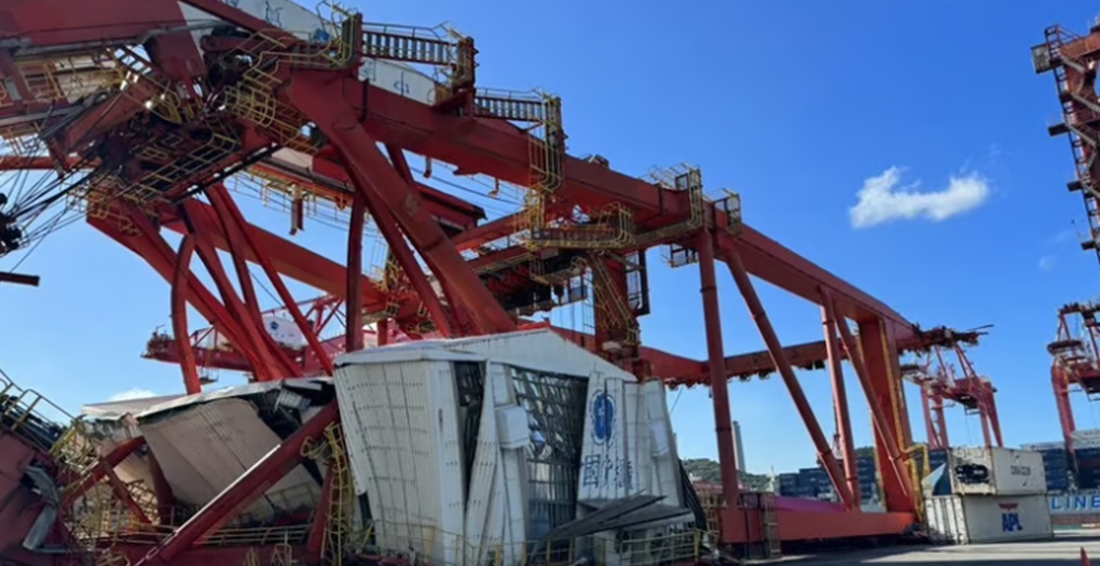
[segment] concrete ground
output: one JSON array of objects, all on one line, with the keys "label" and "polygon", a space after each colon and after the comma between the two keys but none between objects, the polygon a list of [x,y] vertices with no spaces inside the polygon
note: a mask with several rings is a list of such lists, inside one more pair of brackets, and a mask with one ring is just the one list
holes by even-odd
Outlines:
[{"label": "concrete ground", "polygon": [[803,566],[888,565],[894,566],[927,565],[949,566],[1006,564],[1012,566],[1076,566],[1081,564],[1080,551],[1083,546],[1096,565],[1100,566],[1100,534],[1096,531],[1069,531],[1059,533],[1054,541],[956,546],[898,547],[877,549],[847,553],[785,558],[779,564]]}]

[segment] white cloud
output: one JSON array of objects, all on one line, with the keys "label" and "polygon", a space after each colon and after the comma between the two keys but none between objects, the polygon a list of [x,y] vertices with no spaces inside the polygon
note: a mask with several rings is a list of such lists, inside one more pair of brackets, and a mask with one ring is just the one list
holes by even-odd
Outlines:
[{"label": "white cloud", "polygon": [[909,220],[922,217],[937,222],[976,208],[986,201],[990,193],[989,181],[977,173],[971,173],[961,176],[951,176],[947,187],[938,191],[920,192],[920,180],[902,186],[902,169],[893,166],[880,175],[866,179],[858,194],[858,203],[849,210],[851,225],[855,228],[866,228],[898,220]]},{"label": "white cloud", "polygon": [[157,394],[150,390],[138,388],[135,388],[117,393],[110,398],[109,401],[113,402],[133,400],[151,397],[155,397]]},{"label": "white cloud", "polygon": [[1044,256],[1039,259],[1038,265],[1039,269],[1045,271],[1049,271],[1053,269],[1056,265],[1057,256]]}]

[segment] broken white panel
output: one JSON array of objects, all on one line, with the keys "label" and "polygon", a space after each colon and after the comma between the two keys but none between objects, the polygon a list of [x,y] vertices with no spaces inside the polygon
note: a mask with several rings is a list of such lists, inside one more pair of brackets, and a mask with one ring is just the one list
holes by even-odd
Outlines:
[{"label": "broken white panel", "polygon": [[[252,404],[243,399],[227,398],[192,407],[167,417],[139,423],[139,427],[150,449],[156,458],[175,497],[186,503],[202,507],[225,489],[282,442],[279,436],[261,420]],[[302,466],[298,466],[268,490],[262,498],[242,512],[242,516],[265,521],[279,512],[292,512],[313,507],[320,499],[320,485]]]},{"label": "broken white panel", "polygon": [[684,501],[682,492],[681,469],[675,437],[668,408],[664,386],[659,380],[652,380],[641,384],[643,409],[647,416],[645,425],[650,441],[650,453],[645,455],[650,462],[651,475],[647,487],[648,493],[662,495],[666,497],[661,503],[672,506],[682,506]]},{"label": "broken white panel", "polygon": [[379,546],[394,549],[413,549],[443,563],[453,563],[464,528],[461,445],[458,433],[457,401],[452,366],[447,361],[421,361],[348,364],[338,367],[335,381],[345,429],[350,462],[357,492],[367,494]]},{"label": "broken white panel", "polygon": [[[523,544],[527,537],[529,507],[526,471],[527,467],[527,451],[525,446],[517,449],[502,450],[501,463],[495,480],[497,496],[502,500],[490,508],[487,532],[499,533],[503,555],[496,559],[506,564],[518,563],[523,557]],[[507,365],[490,362],[487,366],[487,380],[492,382],[493,401],[497,409],[516,406],[515,386]]]},{"label": "broken white panel", "polygon": [[501,542],[499,525],[494,531],[489,523],[492,506],[500,504],[500,497],[493,497],[497,492],[496,483],[501,462],[501,444],[498,437],[497,409],[493,400],[493,380],[485,379],[477,442],[473,463],[470,470],[469,491],[466,497],[465,522],[466,545],[465,564],[480,564],[489,562],[489,552]]}]

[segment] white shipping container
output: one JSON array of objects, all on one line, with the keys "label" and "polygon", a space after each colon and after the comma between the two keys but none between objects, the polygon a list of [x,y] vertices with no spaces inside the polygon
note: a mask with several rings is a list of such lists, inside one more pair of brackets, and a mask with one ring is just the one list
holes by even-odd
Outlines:
[{"label": "white shipping container", "polygon": [[1071,434],[1071,438],[1075,440],[1100,440],[1100,429],[1085,429],[1083,430],[1076,430]]},{"label": "white shipping container", "polygon": [[1064,450],[1065,446],[1064,442],[1045,442],[1043,443],[1025,444],[1020,447],[1021,450],[1030,451],[1051,451]]},{"label": "white shipping container", "polygon": [[930,537],[933,541],[943,544],[974,544],[1021,541],[1049,540],[1054,534],[1047,496],[1040,494],[1019,496],[964,496],[956,495],[928,497],[925,501],[926,519]]},{"label": "white shipping container", "polygon": [[1045,469],[1041,454],[1037,452],[998,448],[976,447],[959,447],[951,449],[949,470],[952,489],[954,494],[986,495],[1024,495],[1045,493],[1046,489]]},{"label": "white shipping container", "polygon": [[1100,431],[1092,429],[1090,430],[1075,431],[1071,436],[1072,443],[1075,450],[1080,449],[1089,449],[1100,448]]}]

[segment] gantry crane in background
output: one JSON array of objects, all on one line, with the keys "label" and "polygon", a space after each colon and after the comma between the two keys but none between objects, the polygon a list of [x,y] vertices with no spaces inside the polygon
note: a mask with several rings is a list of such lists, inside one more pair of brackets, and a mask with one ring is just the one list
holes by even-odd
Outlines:
[{"label": "gantry crane in background", "polygon": [[[578,159],[567,154],[561,99],[547,94],[491,91],[477,86],[475,41],[456,32],[363,23],[360,15],[335,9],[325,18],[285,0],[266,0],[263,7],[210,0],[39,0],[0,4],[0,135],[11,154],[0,158],[0,165],[27,180],[0,210],[0,232],[7,252],[28,248],[67,218],[58,208],[79,208],[88,223],[149,263],[171,286],[172,333],[156,335],[146,354],[180,363],[187,392],[202,391],[201,365],[247,371],[255,382],[332,373],[334,355],[396,340],[497,333],[530,325],[530,315],[586,300],[595,312],[592,329],[560,328],[556,330],[644,379],[660,378],[674,384],[705,384],[711,386],[722,479],[721,540],[727,544],[887,535],[908,532],[920,507],[920,494],[907,470],[911,437],[898,354],[977,339],[939,327],[925,331],[881,302],[744,224],[737,194],[707,198],[700,169],[688,165],[656,170],[643,180],[617,172],[599,155]],[[768,497],[741,497],[734,458],[727,378],[779,372],[848,513],[805,513],[774,505]],[[708,361],[697,361],[642,347],[638,318],[649,312],[647,249],[666,246],[672,266],[699,265]],[[321,206],[347,230],[347,256],[343,265],[249,223],[235,201],[242,180],[290,210],[292,232],[302,229],[310,207]],[[861,514],[841,362],[850,361],[872,412],[887,514]],[[825,341],[784,349],[755,290],[750,274],[822,306]],[[767,346],[767,351],[725,358],[718,307],[715,260],[724,261]],[[444,173],[482,179],[494,187],[523,187],[520,211],[482,223],[485,212],[427,184]],[[842,471],[794,373],[795,367],[830,367],[839,427],[845,441]],[[385,260],[371,269],[363,261],[364,232],[369,224],[386,244]],[[281,305],[263,313],[252,268],[257,265]],[[316,289],[321,298],[303,303],[288,290],[284,275]],[[177,553],[198,540],[196,531],[185,529],[168,538]],[[188,304],[210,323],[213,331],[192,332],[187,317]],[[295,327],[300,342],[279,340],[270,323]],[[195,255],[215,285],[216,295],[192,271]],[[342,318],[343,340],[321,332]],[[174,248],[160,234],[165,229],[183,236]],[[142,562],[166,560],[158,545]],[[410,158],[423,159],[422,175],[416,176]],[[187,523],[209,521],[205,508]],[[229,253],[233,282],[219,252]]]},{"label": "gantry crane in background", "polygon": [[[995,398],[996,390],[989,379],[978,375],[967,355],[962,343],[957,343],[950,346],[936,346],[917,356],[917,361],[902,366],[903,375],[920,387],[923,413],[929,450],[944,450],[951,446],[944,413],[947,403],[955,403],[963,407],[966,414],[978,416],[985,446],[1004,447]],[[946,349],[946,356],[955,355],[957,366],[944,357]],[[960,368],[962,376],[958,375],[956,368]]]},{"label": "gantry crane in background", "polygon": [[1096,92],[1097,63],[1100,58],[1100,27],[1094,25],[1086,36],[1080,36],[1057,25],[1045,29],[1045,42],[1032,48],[1032,61],[1036,73],[1053,72],[1062,114],[1062,122],[1048,127],[1050,136],[1067,135],[1073,155],[1075,168],[1075,179],[1067,184],[1068,191],[1081,193],[1084,203],[1089,226],[1088,236],[1081,244],[1082,249],[1094,251],[1100,261],[1100,171],[1096,158],[1098,145],[1100,141],[1100,98]]},{"label": "gantry crane in background", "polygon": [[1100,394],[1100,352],[1098,348],[1100,329],[1096,316],[1100,309],[1100,303],[1069,303],[1058,310],[1059,320],[1056,339],[1046,346],[1053,358],[1051,368],[1051,382],[1067,450],[1074,453],[1074,439],[1077,428],[1069,393],[1075,387],[1084,392],[1090,401],[1095,401]]}]

